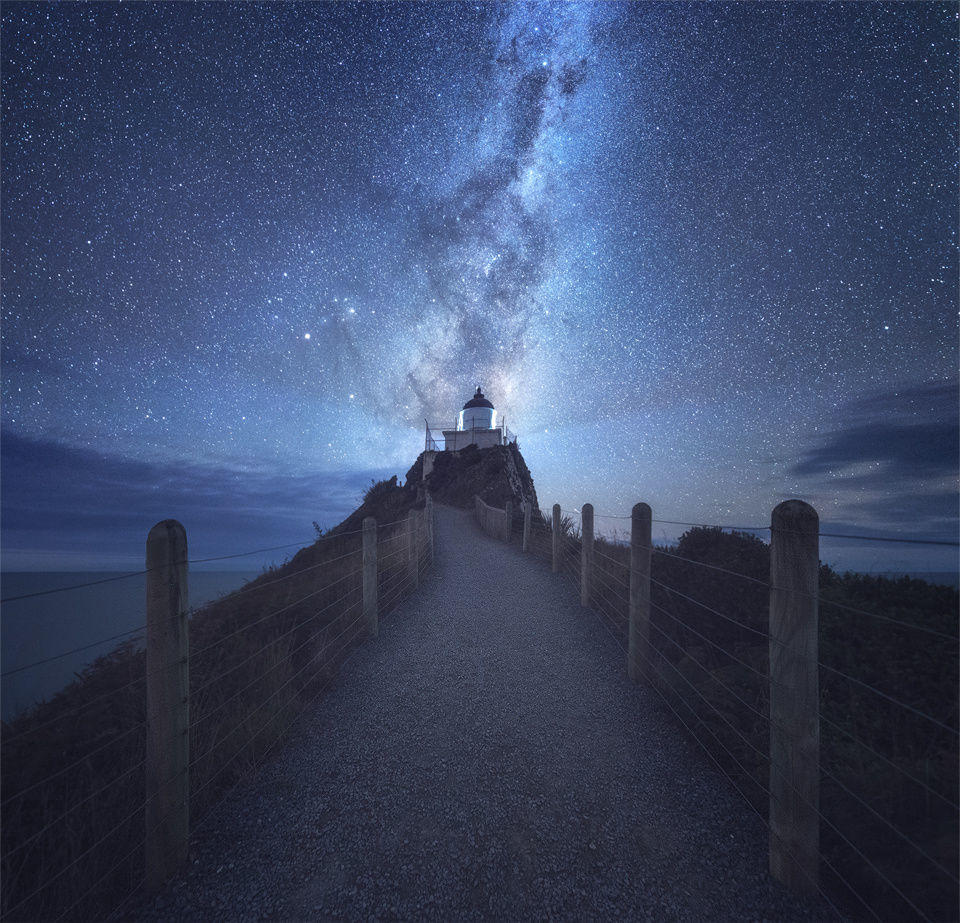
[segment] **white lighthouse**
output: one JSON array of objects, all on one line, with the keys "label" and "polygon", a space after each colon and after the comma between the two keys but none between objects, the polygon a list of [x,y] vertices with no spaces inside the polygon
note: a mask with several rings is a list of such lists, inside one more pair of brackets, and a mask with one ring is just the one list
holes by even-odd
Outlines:
[{"label": "white lighthouse", "polygon": [[472,445],[482,448],[504,444],[516,439],[506,427],[504,418],[498,414],[491,401],[486,398],[479,385],[473,397],[464,404],[456,419],[454,428],[441,430],[443,435],[443,445],[434,436],[428,423],[426,429],[425,451],[458,451]]},{"label": "white lighthouse", "polygon": [[497,413],[493,405],[483,394],[479,385],[474,395],[467,403],[459,413],[457,419],[456,432],[476,432],[487,433],[495,429]]}]

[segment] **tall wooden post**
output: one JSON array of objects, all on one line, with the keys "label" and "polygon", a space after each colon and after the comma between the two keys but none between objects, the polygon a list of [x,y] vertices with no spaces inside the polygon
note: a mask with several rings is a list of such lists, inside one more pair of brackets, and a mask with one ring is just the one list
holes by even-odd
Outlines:
[{"label": "tall wooden post", "polygon": [[559,504],[554,504],[552,515],[552,572],[556,573],[559,572],[560,566],[561,538],[560,525],[561,509]]},{"label": "tall wooden post", "polygon": [[651,558],[652,548],[652,512],[650,506],[644,503],[638,503],[632,508],[629,580],[628,676],[634,683],[645,677],[652,682],[653,676],[646,664],[652,661],[649,639]]},{"label": "tall wooden post", "polygon": [[415,589],[419,582],[419,569],[417,529],[418,518],[417,511],[411,509],[408,513],[406,522],[407,532],[407,550],[408,580],[410,584],[410,589]]},{"label": "tall wooden post", "polygon": [[593,577],[594,555],[594,510],[592,504],[587,503],[582,506],[581,517],[582,525],[581,548],[581,605],[587,608],[590,604],[591,598],[591,584]]},{"label": "tall wooden post", "polygon": [[529,552],[532,515],[532,504],[530,500],[523,503],[523,527],[522,550],[524,553]]},{"label": "tall wooden post", "polygon": [[377,537],[377,520],[373,517],[367,517],[363,520],[362,529],[362,579],[363,613],[368,635],[373,638],[378,637]]},{"label": "tall wooden post", "polygon": [[513,503],[511,500],[507,500],[505,505],[504,516],[504,541],[510,544],[512,537]]},{"label": "tall wooden post", "polygon": [[189,831],[189,679],[187,542],[185,528],[175,519],[158,522],[149,532],[146,544],[146,689],[147,711],[145,835],[145,872],[147,889],[154,890],[170,877],[187,855]]},{"label": "tall wooden post", "polygon": [[770,688],[770,847],[769,862],[771,875],[799,893],[816,894],[819,881],[819,719],[818,634],[819,520],[815,509],[803,501],[787,500],[773,510],[771,522],[769,634]]}]

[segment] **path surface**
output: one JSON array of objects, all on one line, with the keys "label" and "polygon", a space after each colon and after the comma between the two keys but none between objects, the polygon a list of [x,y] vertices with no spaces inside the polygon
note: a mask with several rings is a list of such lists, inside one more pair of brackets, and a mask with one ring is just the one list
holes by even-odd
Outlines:
[{"label": "path surface", "polygon": [[580,608],[574,590],[544,564],[481,534],[467,513],[437,507],[437,562],[418,592],[381,622],[380,637],[354,652],[332,692],[297,723],[279,757],[222,803],[193,841],[188,869],[158,897],[145,919],[544,919],[821,920],[830,916],[820,904],[800,904],[766,876],[765,829],[692,742],[685,740],[655,693],[628,683],[620,651],[594,614]]}]

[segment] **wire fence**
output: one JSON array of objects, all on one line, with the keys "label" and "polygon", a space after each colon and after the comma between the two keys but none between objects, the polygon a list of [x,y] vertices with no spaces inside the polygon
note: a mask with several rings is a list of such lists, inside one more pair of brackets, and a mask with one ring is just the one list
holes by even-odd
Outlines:
[{"label": "wire fence", "polygon": [[[924,584],[838,574],[821,567],[816,598],[820,608],[819,673],[820,798],[812,808],[820,821],[820,868],[814,884],[831,904],[849,916],[877,919],[949,919],[957,908],[958,755],[956,590]],[[5,677],[40,668],[49,661],[116,643],[61,694],[3,725],[1,762],[3,917],[9,919],[86,919],[120,914],[142,895],[145,864],[144,825],[153,801],[145,782],[148,717],[145,689],[153,677],[138,643],[146,625],[7,670]],[[211,816],[211,809],[274,750],[305,707],[323,695],[366,632],[362,530],[323,537],[288,562],[190,615],[189,698],[189,724],[189,808],[193,830]],[[770,633],[770,593],[785,591],[770,578],[770,546],[743,527],[735,535],[709,524],[691,527],[676,544],[643,546],[651,554],[649,644],[640,652],[649,686],[765,823],[778,793],[770,786],[771,735],[785,731],[771,717],[771,652],[787,645]],[[625,657],[630,649],[631,549],[628,517],[594,517],[613,521],[586,556],[582,511],[498,508],[478,500],[477,519],[491,536],[529,550],[533,558],[550,563],[579,596],[586,584],[589,606]],[[379,525],[376,538],[377,613],[388,614],[414,589],[434,559],[430,517],[416,516]],[[50,591],[77,592],[84,584]]]},{"label": "wire fence", "polygon": [[[516,532],[516,513],[520,512],[519,505],[515,511],[514,504],[510,501],[506,501],[505,506],[501,508],[488,504],[478,496],[474,497],[476,519],[481,528],[488,534],[507,542],[511,542]],[[520,531],[522,535],[522,513],[520,513]]]},{"label": "wire fence", "polygon": [[[62,657],[103,643],[120,641],[112,651],[88,666],[68,688],[3,724],[0,805],[2,813],[2,915],[4,919],[83,919],[116,917],[142,897],[148,860],[144,832],[148,813],[158,808],[146,782],[149,725],[146,689],[157,675],[177,665],[166,662],[148,674],[147,653],[136,645],[147,625],[56,655]],[[297,552],[292,559],[222,598],[189,613],[189,695],[184,702],[169,702],[168,709],[190,717],[185,727],[190,828],[195,831],[211,814],[212,808],[269,756],[304,710],[330,687],[348,656],[369,633],[369,601],[364,597],[362,529],[323,537]],[[433,561],[432,511],[415,513],[376,529],[376,614],[382,616],[394,610],[414,589]],[[7,675],[40,667],[48,658],[14,668]]]},{"label": "wire fence", "polygon": [[[860,919],[905,920],[954,919],[958,900],[958,678],[957,595],[955,588],[836,572],[821,565],[818,591],[809,595],[819,604],[819,640],[816,667],[819,673],[819,800],[807,806],[819,819],[819,858],[809,882],[838,914]],[[789,731],[771,719],[771,693],[785,681],[771,674],[771,653],[788,646],[770,632],[770,593],[788,590],[771,581],[770,545],[755,534],[771,527],[723,527],[715,524],[673,523],[690,527],[675,544],[642,546],[650,555],[648,645],[638,647],[643,675],[651,689],[764,822],[783,795],[771,787],[771,736]],[[579,596],[587,581],[589,607],[627,660],[631,625],[631,533],[629,516],[595,517],[610,520],[585,556],[582,511],[557,508],[549,515],[532,510],[529,549],[531,556],[551,565]],[[787,797],[802,801],[803,792],[792,790]]]}]

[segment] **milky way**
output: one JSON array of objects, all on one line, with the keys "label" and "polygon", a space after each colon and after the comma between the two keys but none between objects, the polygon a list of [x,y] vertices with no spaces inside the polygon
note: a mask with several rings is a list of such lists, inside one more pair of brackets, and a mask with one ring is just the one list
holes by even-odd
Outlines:
[{"label": "milky way", "polygon": [[430,201],[417,223],[418,241],[430,298],[422,333],[413,343],[414,365],[407,379],[421,404],[433,417],[457,405],[465,380],[481,380],[504,401],[516,403],[524,392],[539,392],[544,375],[523,359],[541,332],[538,319],[549,306],[541,289],[552,273],[560,271],[555,254],[554,209],[562,167],[561,154],[565,112],[572,105],[590,62],[590,8],[571,6],[540,10],[515,7],[499,28],[491,66],[489,101],[478,111],[478,134],[461,157],[454,188],[446,195]]},{"label": "milky way", "polygon": [[[519,437],[543,498],[620,514],[645,498],[663,518],[761,521],[783,496],[804,496],[831,522],[936,536],[955,532],[957,316],[956,204],[956,6],[947,4],[609,4],[3,4],[3,398],[5,545],[43,546],[54,539],[31,531],[31,510],[50,499],[63,469],[82,471],[85,493],[62,501],[78,534],[103,502],[97,466],[125,482],[124,506],[146,515],[186,501],[164,493],[185,469],[195,490],[266,518],[283,507],[283,529],[340,516],[368,478],[405,470],[422,446],[423,420],[447,424],[479,382]],[[270,478],[286,479],[305,499],[259,501]]]}]

